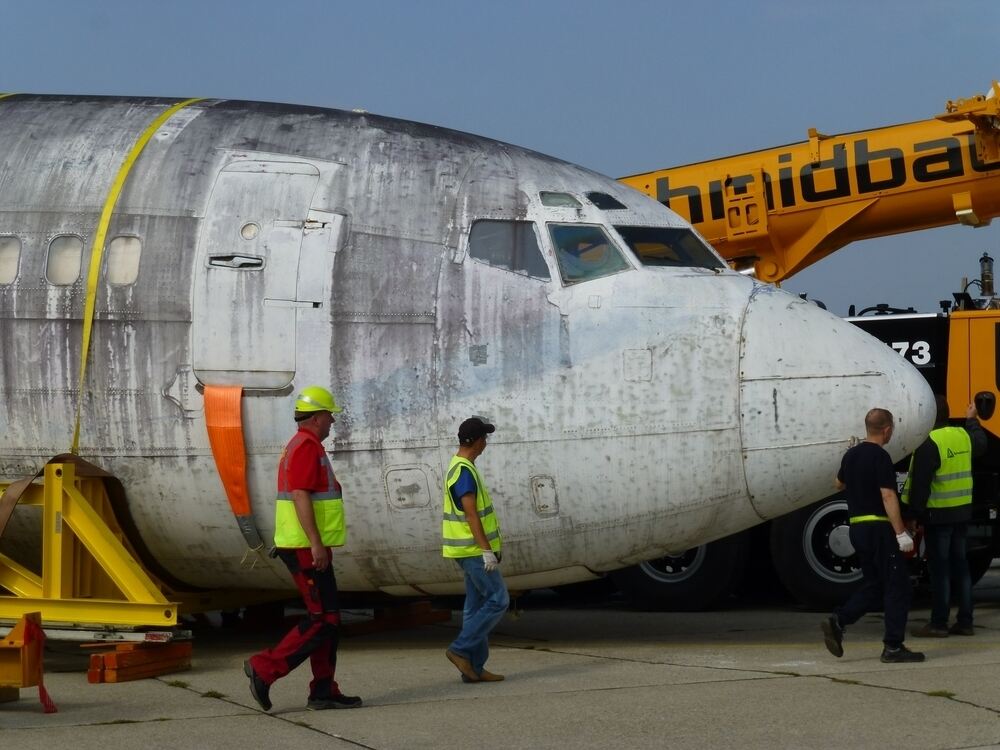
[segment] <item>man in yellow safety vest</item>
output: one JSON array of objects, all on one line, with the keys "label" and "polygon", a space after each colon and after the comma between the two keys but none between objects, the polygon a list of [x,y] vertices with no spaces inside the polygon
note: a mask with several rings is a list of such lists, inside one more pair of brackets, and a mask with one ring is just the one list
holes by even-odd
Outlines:
[{"label": "man in yellow safety vest", "polygon": [[279,462],[275,518],[275,552],[289,570],[302,596],[307,615],[274,647],[255,654],[243,664],[245,673],[249,678],[251,694],[264,711],[270,710],[272,705],[269,695],[271,685],[308,658],[313,673],[307,705],[310,710],[352,708],[362,705],[361,697],[343,695],[335,678],[340,619],[337,585],[331,562],[332,548],[344,545],[346,537],[342,491],[322,442],[328,437],[335,419],[333,415],[342,411],[328,390],[317,385],[303,388],[296,400],[294,418],[299,428],[286,447]]},{"label": "man in yellow safety vest", "polygon": [[459,449],[451,461],[445,477],[443,498],[442,551],[444,557],[454,559],[463,570],[466,592],[461,632],[446,651],[446,656],[460,672],[465,683],[503,681],[503,675],[492,673],[484,668],[489,655],[488,636],[505,614],[509,603],[507,588],[499,569],[502,543],[498,520],[489,493],[474,461],[486,448],[487,435],[496,431],[494,426],[477,416],[463,421],[458,430]]},{"label": "man in yellow safety vest", "polygon": [[[937,416],[934,429],[913,454],[902,496],[903,504],[924,527],[931,586],[932,602],[930,621],[910,633],[917,637],[946,637],[950,634],[968,636],[974,635],[971,578],[967,558],[967,528],[972,509],[972,458],[985,454],[988,439],[978,421],[975,403],[968,405],[964,427],[949,425],[950,411],[946,397],[939,395],[937,399]],[[957,603],[956,621],[949,629],[948,622],[952,593]]]}]

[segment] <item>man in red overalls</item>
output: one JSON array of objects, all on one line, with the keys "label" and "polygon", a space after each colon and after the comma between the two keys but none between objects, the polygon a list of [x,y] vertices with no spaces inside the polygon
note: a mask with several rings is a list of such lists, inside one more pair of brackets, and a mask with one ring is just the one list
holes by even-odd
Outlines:
[{"label": "man in red overalls", "polygon": [[275,523],[275,546],[277,555],[287,566],[303,598],[308,615],[273,648],[257,653],[244,663],[244,670],[250,681],[251,694],[264,711],[273,707],[268,693],[272,684],[309,658],[313,674],[307,705],[310,710],[359,707],[363,699],[341,693],[335,675],[340,619],[337,586],[331,563],[331,548],[344,545],[346,538],[342,492],[322,443],[329,436],[335,413],[341,412],[330,392],[320,386],[308,386],[297,397],[294,417],[300,429],[287,445],[279,462]]}]

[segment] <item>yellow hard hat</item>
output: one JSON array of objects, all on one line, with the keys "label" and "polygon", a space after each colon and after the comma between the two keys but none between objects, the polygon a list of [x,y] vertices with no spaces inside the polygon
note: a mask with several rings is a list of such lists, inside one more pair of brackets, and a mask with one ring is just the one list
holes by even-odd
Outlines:
[{"label": "yellow hard hat", "polygon": [[301,391],[297,398],[295,406],[295,410],[299,412],[311,412],[326,411],[332,413],[338,413],[343,410],[337,405],[333,396],[329,391],[322,387],[318,386],[308,386]]}]

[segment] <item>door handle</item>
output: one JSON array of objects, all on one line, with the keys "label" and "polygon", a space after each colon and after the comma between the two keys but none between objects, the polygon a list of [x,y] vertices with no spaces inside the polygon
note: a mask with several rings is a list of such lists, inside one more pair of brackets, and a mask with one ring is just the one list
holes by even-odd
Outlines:
[{"label": "door handle", "polygon": [[255,270],[263,268],[264,263],[263,258],[253,256],[237,255],[231,254],[229,255],[215,255],[209,257],[209,265],[213,267],[228,268],[240,270]]}]

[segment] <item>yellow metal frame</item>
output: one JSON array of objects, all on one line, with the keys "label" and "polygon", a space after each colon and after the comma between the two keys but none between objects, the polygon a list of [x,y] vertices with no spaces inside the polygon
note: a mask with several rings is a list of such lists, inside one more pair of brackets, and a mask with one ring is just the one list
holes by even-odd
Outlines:
[{"label": "yellow metal frame", "polygon": [[0,552],[0,586],[12,592],[13,596],[0,596],[0,619],[18,619],[26,612],[38,611],[46,624],[57,623],[160,627],[177,625],[178,604],[169,601],[124,544],[124,535],[116,522],[102,479],[98,477],[79,477],[73,464],[52,463],[46,466],[42,484],[31,485],[20,498],[19,505],[42,507],[42,572],[39,576]]}]

